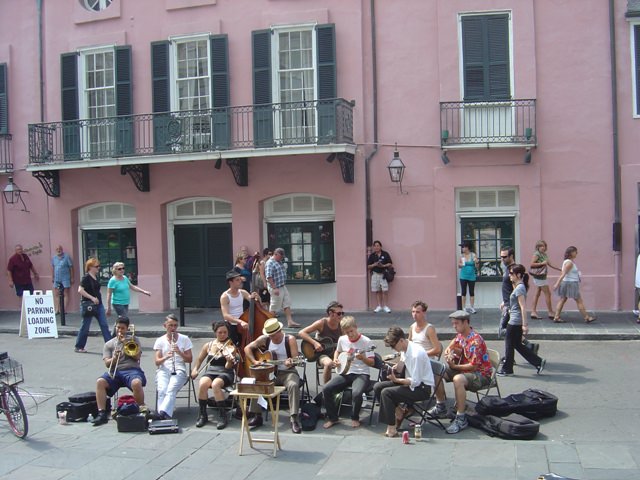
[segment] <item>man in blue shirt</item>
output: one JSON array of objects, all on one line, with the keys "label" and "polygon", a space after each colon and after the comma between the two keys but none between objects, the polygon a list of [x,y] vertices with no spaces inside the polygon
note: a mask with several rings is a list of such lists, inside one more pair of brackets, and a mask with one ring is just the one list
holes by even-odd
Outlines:
[{"label": "man in blue shirt", "polygon": [[69,292],[71,284],[74,282],[73,265],[71,258],[68,254],[64,252],[62,245],[58,245],[56,248],[56,254],[52,259],[51,263],[52,267],[52,277],[54,289],[54,300],[56,313],[60,312],[58,289],[62,285],[64,289],[64,301],[65,309],[69,304]]},{"label": "man in blue shirt", "polygon": [[284,310],[287,320],[287,327],[300,327],[300,324],[293,322],[291,314],[291,299],[286,286],[286,269],[283,263],[285,256],[285,251],[281,248],[276,248],[272,257],[267,262],[265,266],[265,274],[267,281],[267,287],[271,297],[269,310],[275,316],[280,310]]}]

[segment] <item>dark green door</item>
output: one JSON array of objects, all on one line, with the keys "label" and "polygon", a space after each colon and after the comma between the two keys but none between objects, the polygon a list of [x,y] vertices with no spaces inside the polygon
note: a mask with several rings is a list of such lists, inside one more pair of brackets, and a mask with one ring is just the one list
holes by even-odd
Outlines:
[{"label": "dark green door", "polygon": [[225,273],[233,267],[232,235],[231,224],[205,224],[203,225],[178,225],[174,226],[176,279],[182,282],[185,307],[219,307],[219,296],[227,287]]}]

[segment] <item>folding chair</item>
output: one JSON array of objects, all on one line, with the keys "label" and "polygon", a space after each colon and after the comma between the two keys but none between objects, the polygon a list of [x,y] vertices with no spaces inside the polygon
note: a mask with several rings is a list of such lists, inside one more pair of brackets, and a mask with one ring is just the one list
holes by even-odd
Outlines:
[{"label": "folding chair", "polygon": [[497,390],[499,396],[501,396],[497,378],[497,372],[499,368],[500,360],[500,354],[495,350],[491,349],[487,349],[487,354],[488,353],[490,362],[492,366],[492,373],[489,385],[481,388],[477,389],[468,388],[468,392],[469,391],[476,393],[477,398],[478,402],[482,396],[487,396],[493,387]]},{"label": "folding chair", "polygon": [[406,404],[409,412],[403,419],[409,419],[414,416],[420,416],[420,421],[411,421],[415,425],[421,425],[427,422],[432,424],[444,430],[446,427],[441,423],[440,419],[430,414],[429,411],[436,403],[436,391],[439,386],[444,380],[444,375],[446,371],[446,364],[436,360],[430,359],[431,367],[434,376],[435,384],[430,396],[429,399],[419,402]]},{"label": "folding chair", "polygon": [[[185,382],[176,396],[176,400],[181,399],[187,399],[188,403],[188,409],[190,412],[191,404],[191,398],[193,394],[194,403],[197,403],[197,395],[194,382],[190,375],[191,371],[191,363],[187,363],[187,378]],[[158,404],[158,392],[156,386],[155,393],[155,409],[157,412]],[[186,393],[181,393],[183,390],[185,385],[188,387]]]}]

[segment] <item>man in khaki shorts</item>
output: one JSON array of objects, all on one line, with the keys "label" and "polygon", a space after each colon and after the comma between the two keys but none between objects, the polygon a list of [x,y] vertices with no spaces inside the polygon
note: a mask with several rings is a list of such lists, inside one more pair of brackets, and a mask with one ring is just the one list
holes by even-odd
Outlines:
[{"label": "man in khaki shorts", "polygon": [[[456,416],[447,429],[447,433],[454,434],[467,427],[468,423],[466,416],[466,392],[470,387],[474,390],[487,386],[490,382],[492,371],[485,341],[469,324],[469,315],[466,311],[458,310],[449,315],[453,327],[457,333],[456,337],[452,340],[444,352],[444,358],[448,365],[444,377],[445,381],[454,383],[456,410]],[[446,416],[447,411],[445,403],[445,398],[444,382],[440,382],[436,391],[436,404],[428,413],[437,418]]]}]

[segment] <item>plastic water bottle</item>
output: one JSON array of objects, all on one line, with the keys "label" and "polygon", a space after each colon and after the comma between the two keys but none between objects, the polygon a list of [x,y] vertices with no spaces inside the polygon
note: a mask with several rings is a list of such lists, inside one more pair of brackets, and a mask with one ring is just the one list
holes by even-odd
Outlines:
[{"label": "plastic water bottle", "polygon": [[87,418],[87,422],[90,423],[92,423],[94,420],[94,418],[92,414],[90,413]]}]

